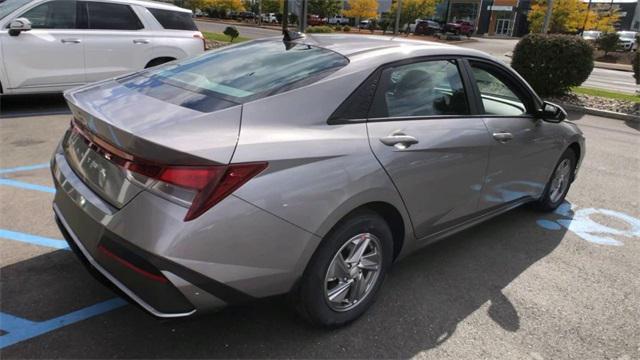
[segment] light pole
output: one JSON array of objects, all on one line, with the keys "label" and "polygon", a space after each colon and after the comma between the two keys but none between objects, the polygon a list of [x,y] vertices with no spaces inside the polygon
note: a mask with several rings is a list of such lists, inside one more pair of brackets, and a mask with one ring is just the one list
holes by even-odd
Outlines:
[{"label": "light pole", "polygon": [[288,8],[289,2],[288,0],[284,0],[283,3],[283,7],[282,26],[282,30],[283,34],[287,34],[288,26],[288,18],[289,12],[288,13],[289,6]]},{"label": "light pole", "polygon": [[400,22],[401,8],[402,4],[402,0],[397,0],[396,14],[395,18],[394,35],[397,35],[399,30]]},{"label": "light pole", "polygon": [[548,33],[552,12],[553,4],[553,0],[547,0],[547,9],[544,20],[543,27],[543,33]]}]

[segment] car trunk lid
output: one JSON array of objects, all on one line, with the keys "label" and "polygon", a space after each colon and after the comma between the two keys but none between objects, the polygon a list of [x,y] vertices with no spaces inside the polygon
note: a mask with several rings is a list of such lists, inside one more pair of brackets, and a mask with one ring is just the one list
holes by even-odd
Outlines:
[{"label": "car trunk lid", "polygon": [[[125,162],[143,158],[145,163],[164,165],[199,166],[225,165],[229,163],[237,144],[240,125],[241,106],[233,106],[217,111],[205,112],[194,110],[191,106],[183,104],[174,96],[169,102],[121,82],[112,80],[64,93],[73,115],[73,125],[63,142],[65,157],[76,174],[95,192],[106,201],[117,208],[121,208],[141,191],[154,184],[136,178],[135,174],[127,170]],[[194,95],[184,89],[182,99],[192,99]]]}]

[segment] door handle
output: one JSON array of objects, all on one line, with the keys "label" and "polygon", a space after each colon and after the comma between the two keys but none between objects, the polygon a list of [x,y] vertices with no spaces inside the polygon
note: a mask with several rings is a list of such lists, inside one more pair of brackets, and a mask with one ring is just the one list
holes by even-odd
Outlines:
[{"label": "door handle", "polygon": [[61,42],[64,44],[70,43],[75,44],[81,43],[81,39],[75,38],[67,38],[65,39],[61,39]]},{"label": "door handle", "polygon": [[133,42],[135,44],[148,44],[151,42],[147,39],[134,39]]},{"label": "door handle", "polygon": [[407,135],[401,132],[395,132],[388,136],[380,138],[380,141],[385,145],[389,146],[393,146],[399,150],[403,150],[414,144],[417,144],[419,141],[415,137]]},{"label": "door handle", "polygon": [[493,133],[493,138],[498,141],[502,143],[505,143],[512,140],[513,138],[513,134],[508,132],[497,132]]}]

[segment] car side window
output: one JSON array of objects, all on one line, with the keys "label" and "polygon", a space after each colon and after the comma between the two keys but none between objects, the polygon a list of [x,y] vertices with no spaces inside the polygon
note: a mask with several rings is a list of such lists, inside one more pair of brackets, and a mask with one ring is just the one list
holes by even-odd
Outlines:
[{"label": "car side window", "polygon": [[383,71],[370,116],[372,118],[454,115],[466,115],[470,113],[466,95],[456,60],[433,60],[391,67]]},{"label": "car side window", "polygon": [[138,30],[144,28],[138,17],[133,11],[129,5],[111,3],[95,2],[91,1],[87,2],[88,24],[88,29],[117,30]]},{"label": "car side window", "polygon": [[507,116],[520,116],[527,113],[527,109],[522,96],[518,95],[518,91],[513,88],[498,71],[482,64],[471,62],[471,67],[472,73],[478,87],[484,108],[484,114],[490,115]]},{"label": "car side window", "polygon": [[20,16],[29,19],[32,29],[72,29],[76,28],[76,1],[70,0],[58,0],[44,3],[29,10]]}]

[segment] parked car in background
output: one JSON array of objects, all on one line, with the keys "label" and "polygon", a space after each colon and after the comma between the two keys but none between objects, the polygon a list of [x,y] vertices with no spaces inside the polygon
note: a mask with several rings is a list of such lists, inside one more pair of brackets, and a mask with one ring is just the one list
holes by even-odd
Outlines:
[{"label": "parked car in background", "polygon": [[401,29],[402,31],[406,31],[407,29],[407,24],[408,26],[408,30],[410,33],[414,33],[416,27],[419,22],[424,21],[421,19],[416,19],[413,23],[405,24]]},{"label": "parked car in background", "polygon": [[638,45],[637,40],[638,33],[633,31],[620,31],[616,33],[619,35],[618,47],[624,51],[633,51],[637,50]]},{"label": "parked car in background", "polygon": [[262,22],[271,23],[278,23],[277,17],[276,13],[266,13],[261,15],[262,19]]},{"label": "parked car in background", "polygon": [[[56,191],[53,204],[56,220],[70,247],[102,280],[113,283],[132,300],[157,317],[174,318],[202,314],[230,304],[289,293],[302,317],[316,324],[335,327],[349,323],[363,314],[373,303],[393,263],[420,248],[530,202],[548,213],[561,206],[585,155],[585,139],[576,124],[564,121],[566,114],[559,106],[543,101],[513,69],[476,50],[389,37],[339,34],[302,38],[284,44],[281,38],[262,39],[216,50],[202,56],[65,92],[74,119],[53,155],[51,166]],[[413,307],[412,299],[394,298],[399,310]],[[447,297],[465,296],[434,287],[432,293],[445,292]],[[521,213],[525,222],[532,215]],[[463,272],[482,269],[456,269]]]},{"label": "parked car in background", "polygon": [[320,16],[316,15],[308,15],[307,18],[307,24],[310,26],[317,26],[326,24],[327,22],[326,18],[321,18]]},{"label": "parked car in background", "polygon": [[331,16],[328,20],[328,23],[334,25],[348,25],[349,23],[349,18],[342,15],[337,15],[332,17]]},{"label": "parked car in background", "polygon": [[587,41],[591,42],[595,42],[601,36],[602,32],[601,31],[591,30],[587,30],[589,31],[584,31],[582,34],[582,38]]},{"label": "parked car in background", "polygon": [[475,30],[475,27],[473,23],[466,21],[458,20],[458,21],[447,23],[444,27],[444,31],[453,33],[457,35],[464,35],[468,37],[472,35]]},{"label": "parked car in background", "polygon": [[253,20],[256,19],[256,14],[252,12],[240,12],[238,16],[240,20],[245,20],[245,21],[249,20]]},{"label": "parked car in background", "polygon": [[415,34],[424,35],[432,35],[442,31],[442,29],[439,23],[435,21],[429,20],[422,20],[417,24],[414,32]]},{"label": "parked car in background", "polygon": [[358,28],[363,29],[368,29],[372,23],[372,21],[368,19],[359,21]]},{"label": "parked car in background", "polygon": [[150,1],[130,0],[101,0],[97,1],[69,0],[6,0],[0,8],[0,93],[5,94],[56,92],[72,87],[159,65],[171,61],[203,53],[205,49],[204,39],[193,20],[191,11],[173,5]]}]

